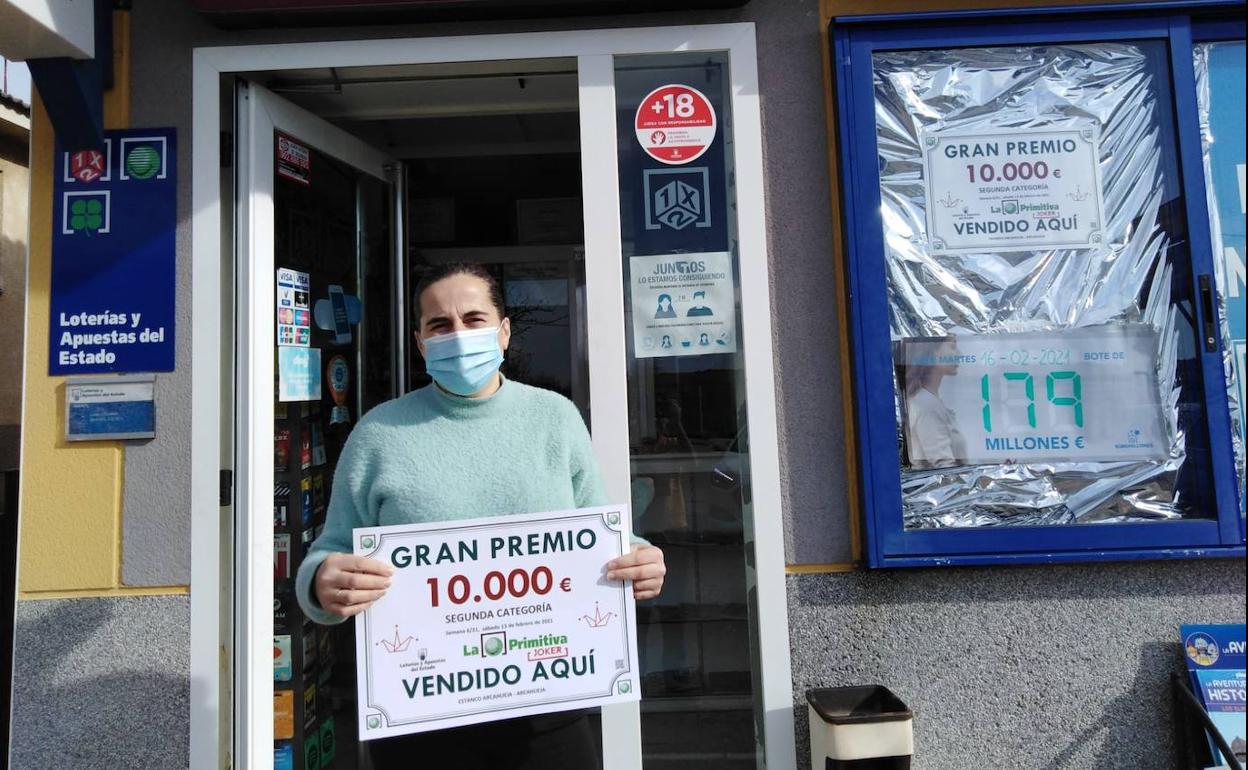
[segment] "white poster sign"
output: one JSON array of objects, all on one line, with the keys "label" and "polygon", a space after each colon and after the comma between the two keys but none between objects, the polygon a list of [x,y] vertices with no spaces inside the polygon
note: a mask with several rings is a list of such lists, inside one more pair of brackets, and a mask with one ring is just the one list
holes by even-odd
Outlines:
[{"label": "white poster sign", "polygon": [[1103,242],[1103,200],[1099,166],[1099,133],[1095,126],[1076,130],[1003,130],[985,135],[934,131],[923,135],[926,182],[928,238],[934,253],[1000,252],[1060,248],[1092,248]]},{"label": "white poster sign", "polygon": [[911,467],[930,468],[1022,462],[1158,461],[1168,456],[1171,444],[1162,410],[1157,370],[1158,334],[1146,324],[1116,324],[1048,332],[905,339],[901,343],[903,414],[908,459]]},{"label": "white poster sign", "polygon": [[605,579],[605,564],[629,549],[631,525],[626,505],[449,522],[354,529],[354,553],[382,560],[397,570],[384,597],[356,619],[359,736],[365,740],[544,713],[600,706],[640,699],[634,601],[630,583]]},{"label": "white poster sign", "polygon": [[633,341],[636,358],[687,356],[735,352],[737,348],[735,321],[735,293],[731,255],[726,252],[631,257],[630,265]]}]

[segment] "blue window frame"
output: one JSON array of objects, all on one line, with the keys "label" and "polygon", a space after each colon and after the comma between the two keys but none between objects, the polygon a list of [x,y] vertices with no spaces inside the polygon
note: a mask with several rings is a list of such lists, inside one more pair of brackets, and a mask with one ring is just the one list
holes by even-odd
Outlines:
[{"label": "blue window frame", "polygon": [[1159,52],[1159,81],[1170,89],[1157,100],[1161,129],[1171,150],[1162,161],[1170,165],[1187,243],[1174,273],[1174,304],[1183,306],[1201,337],[1218,323],[1199,287],[1214,272],[1192,52],[1194,41],[1243,38],[1244,2],[1173,2],[1012,11],[863,16],[834,19],[831,28],[833,78],[836,97],[850,325],[861,495],[869,565],[875,567],[1207,557],[1244,557],[1244,535],[1223,366],[1221,336],[1188,352],[1186,435],[1187,459],[1199,469],[1200,514],[1166,520],[1006,526],[909,527],[903,514],[903,454],[899,448],[898,370],[895,364],[881,179],[885,163],[878,140],[875,68],[876,54],[998,47],[1132,43]]}]

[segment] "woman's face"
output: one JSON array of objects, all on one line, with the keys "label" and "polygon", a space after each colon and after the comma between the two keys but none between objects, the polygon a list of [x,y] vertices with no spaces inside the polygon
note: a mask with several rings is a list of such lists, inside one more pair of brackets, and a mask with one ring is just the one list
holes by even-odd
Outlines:
[{"label": "woman's face", "polygon": [[955,340],[947,340],[940,345],[937,349],[938,363],[938,371],[945,375],[950,376],[958,374],[958,365],[955,360],[958,353]]},{"label": "woman's face", "polygon": [[416,335],[416,341],[421,353],[425,353],[424,340],[440,335],[483,328],[499,327],[499,344],[503,352],[507,350],[510,338],[510,319],[502,318],[490,298],[489,286],[484,280],[476,276],[461,273],[447,277],[428,286],[420,296],[420,325]]}]

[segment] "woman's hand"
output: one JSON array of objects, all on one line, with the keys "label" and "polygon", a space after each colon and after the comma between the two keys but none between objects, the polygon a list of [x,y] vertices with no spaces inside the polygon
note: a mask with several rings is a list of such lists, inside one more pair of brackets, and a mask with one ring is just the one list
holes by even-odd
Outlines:
[{"label": "woman's hand", "polygon": [[344,553],[333,553],[326,558],[318,568],[314,580],[314,592],[321,607],[330,613],[344,617],[352,617],[364,611],[382,596],[390,585],[394,569],[385,563],[376,559]]},{"label": "woman's hand", "polygon": [[630,553],[612,560],[607,565],[607,578],[611,580],[633,580],[633,591],[636,600],[650,599],[658,596],[661,592],[666,571],[663,552],[655,546],[643,544],[634,544]]}]

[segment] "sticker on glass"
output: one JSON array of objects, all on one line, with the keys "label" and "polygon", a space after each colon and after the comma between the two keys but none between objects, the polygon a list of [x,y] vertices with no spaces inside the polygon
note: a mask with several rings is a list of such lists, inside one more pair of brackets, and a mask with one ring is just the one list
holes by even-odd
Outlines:
[{"label": "sticker on glass", "polygon": [[286,136],[278,135],[276,145],[276,171],[278,175],[306,185],[310,183],[310,152],[309,148]]},{"label": "sticker on glass", "polygon": [[309,347],[310,343],[310,328],[311,320],[308,304],[310,281],[309,274],[288,268],[278,268],[276,276],[276,345],[281,346]]},{"label": "sticker on glass", "polygon": [[681,165],[691,162],[706,152],[714,140],[717,127],[717,118],[713,107],[707,97],[695,88],[679,84],[668,84],[652,90],[639,104],[635,118],[635,129],[637,140],[648,155],[664,164]]},{"label": "sticker on glass", "polygon": [[698,228],[711,228],[711,219],[709,201],[709,169],[704,166],[677,169],[643,169],[644,186],[645,230],[660,230],[667,229],[679,231],[691,226]]},{"label": "sticker on glass", "polygon": [[690,356],[735,352],[737,348],[735,322],[735,288],[730,254],[725,251],[675,255],[637,256],[630,258],[631,301],[635,355],[639,358]]}]

